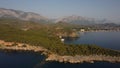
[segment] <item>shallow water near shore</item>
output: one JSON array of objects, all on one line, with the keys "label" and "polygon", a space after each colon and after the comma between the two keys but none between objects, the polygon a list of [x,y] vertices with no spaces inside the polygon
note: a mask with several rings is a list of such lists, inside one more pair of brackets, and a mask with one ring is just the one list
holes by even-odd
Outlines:
[{"label": "shallow water near shore", "polygon": [[0,52],[0,68],[91,68],[89,67],[96,68],[120,68],[120,63],[116,63],[102,62],[96,62],[92,64],[93,63],[89,63],[75,64],[66,63],[52,62],[46,62],[45,60],[45,56],[39,54],[20,52],[14,52],[16,53],[10,52],[8,53],[4,52]]}]

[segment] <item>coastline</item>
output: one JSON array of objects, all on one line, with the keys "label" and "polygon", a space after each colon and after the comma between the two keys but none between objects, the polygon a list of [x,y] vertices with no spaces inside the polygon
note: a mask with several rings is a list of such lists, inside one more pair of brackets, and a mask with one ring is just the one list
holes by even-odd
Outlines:
[{"label": "coastline", "polygon": [[120,30],[91,30],[89,31],[78,31],[81,32],[120,32]]},{"label": "coastline", "polygon": [[80,57],[80,55],[72,56],[60,56],[55,54],[51,54],[46,60],[47,61],[54,61],[63,62],[68,63],[66,62],[71,63],[85,63],[83,62],[94,63],[96,61],[104,61],[114,63],[118,62],[119,64],[120,62],[120,57],[117,57],[113,56],[115,57],[110,56],[100,55],[93,55],[85,56],[81,55]]},{"label": "coastline", "polygon": [[[115,63],[116,62],[120,63],[120,56],[118,57],[112,56],[98,55],[93,55],[85,56],[81,55],[71,56],[66,56],[68,55],[61,56],[53,53],[43,47],[39,46],[33,46],[28,44],[18,43],[17,44],[19,45],[13,46],[9,46],[11,45],[15,42],[6,42],[2,40],[0,40],[0,49],[3,50],[11,50],[20,51],[20,50],[24,51],[28,51],[39,52],[44,55],[47,56],[46,61],[54,61],[63,62],[68,63],[66,62],[71,63],[81,63],[85,62],[94,63],[94,61],[105,61]],[[22,46],[22,45],[26,45],[27,46]]]}]

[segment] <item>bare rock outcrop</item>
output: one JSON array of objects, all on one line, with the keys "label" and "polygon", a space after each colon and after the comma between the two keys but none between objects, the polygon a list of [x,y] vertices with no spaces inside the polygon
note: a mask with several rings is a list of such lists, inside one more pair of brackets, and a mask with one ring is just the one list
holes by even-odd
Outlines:
[{"label": "bare rock outcrop", "polygon": [[63,62],[76,63],[81,63],[85,62],[94,63],[94,61],[104,61],[113,62],[111,63],[116,62],[120,62],[120,57],[115,57],[102,55],[96,55],[82,56],[83,55],[79,56],[81,55],[71,56],[60,56],[55,54],[51,54],[51,56],[50,54],[46,60],[47,61],[56,61]]}]

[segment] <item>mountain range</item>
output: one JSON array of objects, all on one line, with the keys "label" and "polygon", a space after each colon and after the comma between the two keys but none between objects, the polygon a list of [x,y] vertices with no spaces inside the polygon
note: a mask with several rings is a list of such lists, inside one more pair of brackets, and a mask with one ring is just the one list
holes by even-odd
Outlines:
[{"label": "mountain range", "polygon": [[30,12],[25,12],[23,11],[10,9],[0,8],[0,18],[9,18],[22,20],[27,21],[47,21],[48,19],[47,18],[36,13]]},{"label": "mountain range", "polygon": [[53,20],[52,20],[39,14],[31,12],[26,12],[18,10],[10,9],[0,8],[0,18],[4,18],[17,19],[27,21],[43,22],[54,22],[52,23],[63,22],[67,23],[78,24],[87,25],[94,24],[102,22],[106,22],[104,21],[100,20],[102,21],[99,20],[99,21],[93,18],[89,18],[75,15],[63,17],[64,18],[60,18]]}]

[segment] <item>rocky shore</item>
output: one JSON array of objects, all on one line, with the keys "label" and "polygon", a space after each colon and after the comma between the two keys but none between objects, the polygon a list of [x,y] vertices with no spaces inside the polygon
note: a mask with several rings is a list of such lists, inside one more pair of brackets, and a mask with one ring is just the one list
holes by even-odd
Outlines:
[{"label": "rocky shore", "polygon": [[115,63],[116,62],[120,62],[120,57],[115,57],[102,55],[96,55],[82,56],[83,55],[79,56],[80,55],[72,56],[60,56],[55,54],[51,54],[51,56],[50,54],[46,60],[47,61],[56,61],[63,62],[76,63],[81,63],[85,62],[94,63],[94,61],[105,61]]},{"label": "rocky shore", "polygon": [[115,57],[111,56],[99,55],[93,55],[85,56],[81,55],[71,56],[62,56],[55,54],[44,48],[39,46],[33,46],[26,44],[20,43],[16,43],[18,44],[13,46],[14,42],[6,42],[2,40],[0,40],[0,49],[3,50],[13,50],[20,51],[18,50],[27,51],[40,52],[40,53],[45,55],[46,57],[47,55],[46,61],[54,61],[63,62],[67,63],[65,62],[74,63],[81,63],[85,62],[94,63],[94,61],[105,61],[114,63],[115,62],[119,62],[120,64],[120,56],[118,57],[117,57],[113,56]]},{"label": "rocky shore", "polygon": [[47,53],[50,52],[46,49],[42,47],[38,46],[34,46],[27,44],[21,43],[7,42],[6,42],[2,40],[0,40],[0,49],[3,50],[8,50],[21,51],[27,51],[40,52],[42,54],[47,55]]}]

